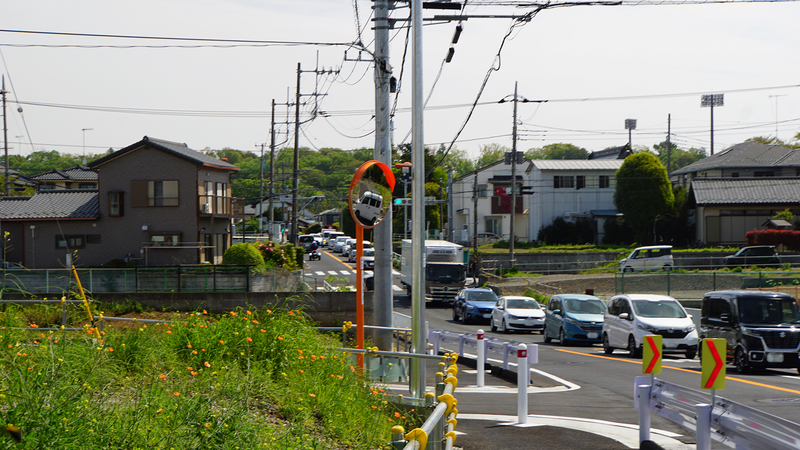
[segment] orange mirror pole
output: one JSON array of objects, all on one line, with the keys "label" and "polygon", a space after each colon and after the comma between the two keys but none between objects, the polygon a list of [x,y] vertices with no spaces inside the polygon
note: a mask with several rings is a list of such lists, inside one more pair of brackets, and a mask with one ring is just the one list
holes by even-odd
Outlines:
[{"label": "orange mirror pole", "polygon": [[[357,327],[357,349],[364,349],[364,333],[365,329],[364,316],[364,303],[363,280],[362,267],[363,245],[363,228],[359,221],[356,221],[356,275],[357,315],[356,319]],[[357,360],[359,369],[363,374],[364,366],[364,353],[358,353]]]}]

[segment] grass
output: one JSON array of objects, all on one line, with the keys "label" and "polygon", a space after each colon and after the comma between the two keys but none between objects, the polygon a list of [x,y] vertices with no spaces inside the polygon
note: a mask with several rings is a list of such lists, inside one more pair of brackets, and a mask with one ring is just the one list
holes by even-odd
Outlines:
[{"label": "grass", "polygon": [[43,314],[41,305],[30,309],[7,304],[0,330],[0,420],[22,428],[22,443],[14,443],[9,435],[0,435],[0,448],[30,449],[51,448],[118,449],[365,449],[389,448],[391,426],[402,425],[409,431],[422,422],[413,410],[394,404],[383,388],[362,379],[349,356],[332,350],[341,345],[338,337],[320,335],[301,310],[240,310],[216,317],[202,312],[173,314],[171,324],[137,324],[105,328],[101,343],[95,340],[87,323],[80,332],[27,330],[22,327],[45,327],[29,320],[34,317],[49,321],[55,316]]}]

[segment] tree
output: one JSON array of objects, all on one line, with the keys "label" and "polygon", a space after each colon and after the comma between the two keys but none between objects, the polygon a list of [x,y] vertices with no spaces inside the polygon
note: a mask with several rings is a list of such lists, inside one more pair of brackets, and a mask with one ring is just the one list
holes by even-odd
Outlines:
[{"label": "tree", "polygon": [[476,161],[475,166],[477,168],[482,168],[499,161],[504,160],[504,153],[512,150],[498,144],[488,144],[486,145],[482,145],[480,149],[480,154]]},{"label": "tree", "polygon": [[589,153],[586,149],[578,147],[572,144],[560,143],[553,144],[550,144],[540,148],[533,148],[525,152],[525,157],[530,160],[584,160],[588,158]]},{"label": "tree", "polygon": [[679,148],[673,144],[671,146],[671,151],[668,151],[666,140],[654,145],[653,148],[657,154],[659,161],[666,167],[668,163],[668,156],[669,158],[669,170],[674,171],[707,157],[706,153],[704,149],[698,149],[693,147],[688,150],[684,150]]},{"label": "tree", "polygon": [[641,152],[627,157],[616,174],[617,184],[614,199],[617,210],[623,214],[625,221],[633,230],[637,242],[642,243],[651,242],[654,223],[658,216],[670,213],[675,199],[667,174],[666,169],[660,162],[656,156],[646,152]]}]

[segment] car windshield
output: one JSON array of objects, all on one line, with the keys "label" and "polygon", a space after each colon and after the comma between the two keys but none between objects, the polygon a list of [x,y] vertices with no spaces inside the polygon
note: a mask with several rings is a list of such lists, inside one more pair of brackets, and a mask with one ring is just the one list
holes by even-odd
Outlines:
[{"label": "car windshield", "polygon": [[436,265],[428,263],[426,274],[426,280],[434,282],[447,283],[459,283],[465,280],[465,272],[462,265]]},{"label": "car windshield", "polygon": [[374,256],[374,254],[375,250],[372,248],[365,248],[363,251],[363,256]]},{"label": "car windshield", "polygon": [[800,323],[800,313],[796,304],[793,300],[775,298],[777,299],[764,299],[759,301],[749,300],[738,301],[739,317],[740,322],[745,323],[780,324],[796,324]]},{"label": "car windshield", "polygon": [[469,301],[491,301],[496,302],[498,299],[496,295],[493,291],[468,291],[465,298]]},{"label": "car windshield", "polygon": [[540,309],[540,305],[533,299],[508,299],[506,302],[507,308],[512,309]]},{"label": "car windshield", "polygon": [[567,299],[564,304],[565,311],[576,314],[603,314],[605,307],[601,300],[585,300]]},{"label": "car windshield", "polygon": [[644,300],[633,300],[633,309],[637,316],[653,318],[683,318],[687,316],[684,311],[676,301],[672,300],[660,300],[656,301]]}]

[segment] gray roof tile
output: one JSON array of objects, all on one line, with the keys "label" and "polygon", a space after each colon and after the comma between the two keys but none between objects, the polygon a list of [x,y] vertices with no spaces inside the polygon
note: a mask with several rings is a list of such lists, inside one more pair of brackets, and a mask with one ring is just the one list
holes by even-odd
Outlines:
[{"label": "gray roof tile", "polygon": [[104,163],[146,145],[158,149],[175,156],[199,165],[226,170],[238,171],[239,168],[229,163],[189,148],[185,143],[178,143],[144,136],[142,140],[108,155],[88,163],[90,167],[95,168]]},{"label": "gray roof tile", "polygon": [[18,201],[14,199],[5,199],[0,202],[0,219],[9,220],[54,219],[89,219],[98,217],[98,192],[94,190],[56,190],[40,192],[25,201]]},{"label": "gray roof tile", "polygon": [[800,151],[782,146],[765,144],[755,141],[742,142],[727,149],[698,161],[673,172],[671,175],[678,175],[706,170],[729,168],[750,168],[754,169],[780,167],[800,167]]},{"label": "gray roof tile", "polygon": [[87,181],[98,181],[98,176],[97,171],[86,167],[78,166],[64,170],[54,170],[30,177],[33,180],[39,181],[62,180]]},{"label": "gray roof tile", "polygon": [[701,205],[718,204],[795,204],[800,203],[800,179],[792,178],[695,178],[692,182],[691,187],[696,203]]}]

